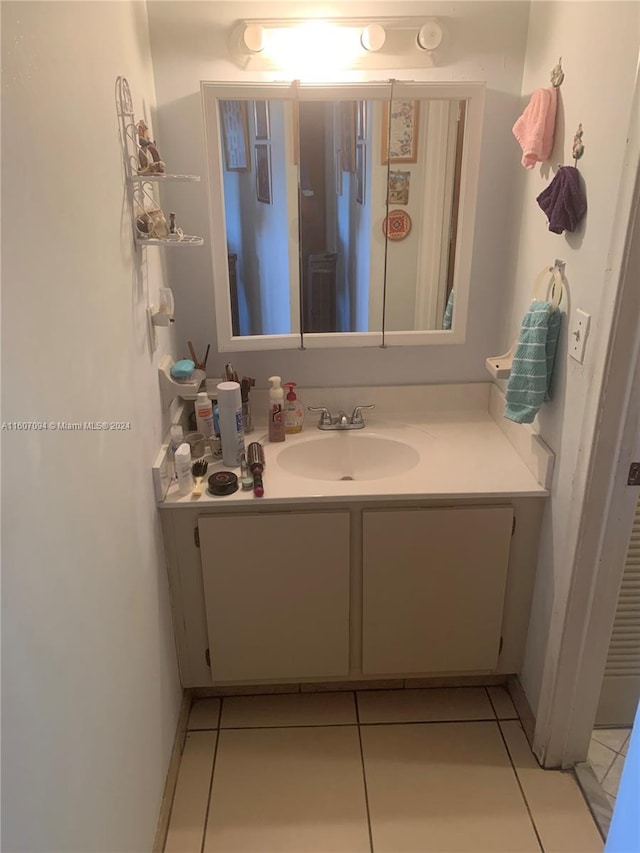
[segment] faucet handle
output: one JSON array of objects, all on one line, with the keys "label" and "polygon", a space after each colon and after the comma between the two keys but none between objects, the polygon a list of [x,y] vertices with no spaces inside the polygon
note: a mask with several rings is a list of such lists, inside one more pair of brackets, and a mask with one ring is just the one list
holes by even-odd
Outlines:
[{"label": "faucet handle", "polygon": [[324,426],[330,426],[332,423],[332,417],[330,411],[325,407],[316,407],[308,406],[307,409],[311,412],[321,412],[320,424]]},{"label": "faucet handle", "polygon": [[375,408],[375,404],[371,404],[369,405],[364,405],[356,406],[353,411],[350,421],[351,424],[363,424],[362,409],[371,409]]}]

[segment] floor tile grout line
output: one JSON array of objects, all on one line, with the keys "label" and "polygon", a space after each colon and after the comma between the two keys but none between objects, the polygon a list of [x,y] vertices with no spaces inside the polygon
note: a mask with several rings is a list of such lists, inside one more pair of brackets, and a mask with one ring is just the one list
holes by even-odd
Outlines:
[{"label": "floor tile grout line", "polygon": [[487,687],[485,686],[484,688],[486,696],[493,711],[496,720],[499,720],[499,718],[494,704],[490,694]]},{"label": "floor tile grout line", "polygon": [[[496,717],[476,717],[465,719],[449,719],[445,718],[434,720],[390,720],[367,722],[358,722],[357,719],[353,721],[340,723],[328,723],[324,722],[316,723],[276,724],[261,724],[241,726],[228,726],[222,727],[213,725],[209,727],[194,729],[189,731],[237,731],[263,729],[315,728],[344,727],[357,725],[368,727],[391,725],[416,725],[461,724],[496,722]],[[515,719],[511,721],[521,722]]]},{"label": "floor tile grout line", "polygon": [[370,849],[371,853],[374,853],[373,837],[372,832],[370,811],[368,793],[364,755],[362,740],[362,734],[360,725],[359,710],[357,691],[353,691],[354,702],[355,706],[357,727],[361,761],[363,784],[364,788],[366,812]]},{"label": "floor tile grout line", "polygon": [[200,853],[204,853],[204,849],[206,842],[207,829],[213,791],[213,784],[215,768],[221,733],[220,725],[222,716],[222,708],[224,699],[221,698],[218,713],[218,722],[216,742],[213,758],[209,786],[209,793],[208,797],[201,843]]},{"label": "floor tile grout line", "polygon": [[[616,754],[616,756],[609,767],[604,775],[600,784],[602,789],[604,793],[608,793],[604,788],[604,783],[609,775],[616,761],[620,754]],[[624,759],[626,756],[619,756]],[[610,796],[614,796],[613,794]]]},{"label": "floor tile grout line", "polygon": [[628,742],[631,734],[631,730],[629,730],[626,737],[619,750],[614,748],[600,740],[599,740],[595,733],[600,730],[594,728],[592,731],[591,740],[596,741],[599,745],[603,746],[619,755],[623,755],[622,750]]},{"label": "floor tile grout line", "polygon": [[[531,824],[541,851],[545,853],[543,844],[534,819],[532,811],[529,804],[520,779],[512,756],[510,751],[499,720],[496,720],[496,724],[505,749],[515,778],[528,814]],[[518,719],[519,724],[522,729],[522,723]]]}]

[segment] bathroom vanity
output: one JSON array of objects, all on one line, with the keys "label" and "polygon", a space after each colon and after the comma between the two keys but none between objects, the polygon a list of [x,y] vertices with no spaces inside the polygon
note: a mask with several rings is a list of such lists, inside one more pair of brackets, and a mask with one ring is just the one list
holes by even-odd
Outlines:
[{"label": "bathroom vanity", "polygon": [[[347,410],[350,403],[377,403],[363,431],[322,433],[308,414],[304,432],[277,445],[266,443],[265,498],[240,491],[228,497],[180,497],[173,486],[160,504],[182,685],[201,688],[239,684],[319,682],[439,676],[512,674],[521,668],[535,572],[540,524],[552,472],[553,455],[531,430],[501,421],[502,396],[494,385],[478,385],[419,388],[313,390],[304,395],[306,404],[322,405],[322,399]],[[263,432],[257,428],[250,440],[262,440]]]}]

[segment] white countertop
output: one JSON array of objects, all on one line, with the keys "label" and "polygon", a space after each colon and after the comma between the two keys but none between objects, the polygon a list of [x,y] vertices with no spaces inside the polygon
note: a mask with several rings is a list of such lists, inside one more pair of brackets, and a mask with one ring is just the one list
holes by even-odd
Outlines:
[{"label": "white countertop", "polygon": [[[260,441],[264,447],[266,466],[263,476],[265,493],[262,499],[240,489],[232,495],[221,497],[208,494],[205,477],[202,497],[180,496],[174,483],[159,508],[198,507],[209,509],[220,507],[294,503],[385,501],[416,499],[543,497],[550,493],[541,485],[489,410],[477,407],[467,410],[410,412],[406,414],[365,412],[367,426],[363,430],[342,432],[320,431],[315,416],[307,415],[303,432],[286,438],[282,443],[268,443],[265,430],[257,426],[245,441]],[[410,446],[419,454],[419,462],[406,472],[377,479],[312,479],[285,471],[278,463],[278,456],[291,446],[330,437],[335,441],[358,435],[394,439]],[[228,469],[220,462],[210,463],[207,477],[217,470],[232,470],[240,477],[240,469]]]}]

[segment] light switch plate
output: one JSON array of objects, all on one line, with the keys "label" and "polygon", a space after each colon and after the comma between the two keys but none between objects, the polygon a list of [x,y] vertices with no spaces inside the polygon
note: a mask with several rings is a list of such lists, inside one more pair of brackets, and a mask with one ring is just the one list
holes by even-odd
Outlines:
[{"label": "light switch plate", "polygon": [[570,356],[581,364],[584,360],[584,354],[586,342],[588,335],[591,317],[580,309],[575,309],[573,314],[569,338],[569,352]]}]

